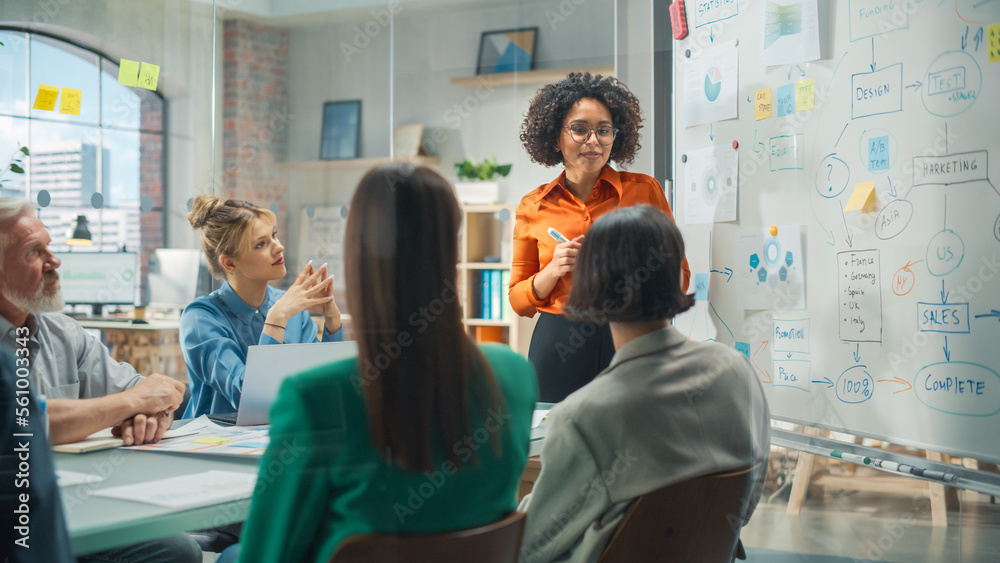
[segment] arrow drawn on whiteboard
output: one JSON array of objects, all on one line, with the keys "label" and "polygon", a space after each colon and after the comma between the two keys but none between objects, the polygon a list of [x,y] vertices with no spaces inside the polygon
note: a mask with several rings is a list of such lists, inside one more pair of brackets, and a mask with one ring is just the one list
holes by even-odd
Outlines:
[{"label": "arrow drawn on whiteboard", "polygon": [[[755,359],[751,360],[759,372],[767,377],[767,380],[762,383],[772,383],[772,379],[769,373],[765,370],[760,368],[756,363]],[[758,353],[768,345],[768,341],[761,341],[761,344],[757,350],[753,353],[753,358],[755,358]]]},{"label": "arrow drawn on whiteboard", "polygon": [[844,214],[843,208],[841,208],[842,218],[844,223],[845,229],[845,240],[849,247],[853,248],[853,238],[850,232],[850,230],[846,223],[846,218]]},{"label": "arrow drawn on whiteboard", "polygon": [[828,378],[830,377],[825,377],[821,380],[812,380],[812,383],[826,384],[827,388],[832,388],[834,387],[834,383]]},{"label": "arrow drawn on whiteboard", "polygon": [[975,318],[984,318],[995,317],[1000,322],[1000,311],[992,308],[990,313],[981,314],[979,315],[975,315]]},{"label": "arrow drawn on whiteboard", "polygon": [[714,273],[718,273],[727,275],[727,284],[730,281],[733,273],[733,270],[727,267],[725,270],[710,270],[710,272]]},{"label": "arrow drawn on whiteboard", "polygon": [[872,46],[872,61],[870,65],[872,73],[873,71],[874,73],[876,66],[875,58],[874,41],[874,37],[873,35],[871,44]]},{"label": "arrow drawn on whiteboard", "polygon": [[889,176],[887,176],[887,179],[890,187],[889,194],[891,197],[896,198],[897,194],[895,189]]},{"label": "arrow drawn on whiteboard", "polygon": [[854,359],[856,363],[860,363],[860,343],[856,344],[856,350],[854,353]]},{"label": "arrow drawn on whiteboard", "polygon": [[893,395],[912,389],[912,385],[908,382],[904,380],[897,376],[895,376],[894,379],[888,379],[876,380],[879,382],[898,383],[906,386],[905,388],[897,391],[893,392]]},{"label": "arrow drawn on whiteboard", "polygon": [[942,279],[942,288],[940,294],[942,302],[942,305],[947,304],[947,299],[950,294],[950,290],[949,292],[945,292],[945,281],[946,280]]},{"label": "arrow drawn on whiteboard", "polygon": [[946,335],[945,338],[945,344],[943,348],[944,353],[946,358],[946,361],[950,362],[950,353],[948,345],[948,339]]}]

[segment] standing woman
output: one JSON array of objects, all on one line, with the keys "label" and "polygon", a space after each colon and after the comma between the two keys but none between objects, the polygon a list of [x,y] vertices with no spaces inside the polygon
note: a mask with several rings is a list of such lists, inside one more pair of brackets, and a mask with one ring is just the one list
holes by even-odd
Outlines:
[{"label": "standing woman", "polygon": [[270,286],[268,282],[285,277],[284,247],[277,238],[275,213],[245,201],[227,200],[211,195],[200,195],[195,198],[188,218],[193,228],[202,232],[202,244],[212,276],[223,281],[222,287],[208,295],[200,297],[185,308],[180,321],[180,338],[191,387],[191,398],[183,417],[189,418],[211,413],[234,412],[239,405],[248,346],[259,344],[304,343],[316,342],[318,329],[309,314],[308,308],[321,308],[325,319],[322,341],[343,341],[340,312],[333,297],[332,277],[327,277],[325,265],[314,271],[311,262],[304,267],[287,292]]},{"label": "standing woman", "polygon": [[[648,175],[614,170],[608,161],[631,165],[640,146],[641,111],[637,98],[617,78],[571,73],[565,80],[541,88],[531,102],[521,129],[520,140],[533,161],[546,166],[562,165],[564,170],[556,179],[528,193],[522,199],[516,213],[512,270],[508,296],[513,310],[523,317],[541,313],[531,338],[529,357],[538,374],[540,402],[558,402],[590,381],[609,364],[615,351],[607,324],[567,321],[561,313],[570,293],[577,254],[588,228],[601,216],[617,208],[646,204],[662,210],[672,221],[673,215],[660,183]],[[690,274],[686,259],[682,263],[682,290],[687,290]],[[553,227],[566,241],[558,241],[547,232]]]},{"label": "standing woman", "polygon": [[260,462],[261,471],[244,530],[242,546],[228,549],[218,563],[228,562],[238,554],[239,562],[327,563],[346,537],[362,534],[417,535],[472,528],[499,521],[516,508],[515,497],[527,459],[531,419],[536,397],[533,368],[522,356],[499,344],[476,345],[466,333],[456,291],[460,214],[453,190],[446,180],[428,168],[394,164],[373,169],[361,180],[350,206],[345,239],[346,284],[358,340],[358,357],[341,360],[284,379],[271,410],[270,443]]}]

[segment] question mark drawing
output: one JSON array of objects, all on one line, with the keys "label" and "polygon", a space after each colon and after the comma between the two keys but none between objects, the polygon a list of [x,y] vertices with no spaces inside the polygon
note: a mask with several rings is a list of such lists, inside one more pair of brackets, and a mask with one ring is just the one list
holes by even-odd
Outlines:
[{"label": "question mark drawing", "polygon": [[[832,174],[832,164],[828,162],[828,182],[831,178]],[[832,182],[828,190],[832,192]]]}]

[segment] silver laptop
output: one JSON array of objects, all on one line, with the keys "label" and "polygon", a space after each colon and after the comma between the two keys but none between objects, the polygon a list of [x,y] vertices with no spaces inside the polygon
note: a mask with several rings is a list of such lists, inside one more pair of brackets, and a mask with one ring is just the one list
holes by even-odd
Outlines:
[{"label": "silver laptop", "polygon": [[284,378],[309,369],[338,360],[357,356],[357,345],[353,340],[343,342],[322,342],[305,344],[257,345],[249,347],[243,382],[241,398],[236,417],[236,424],[240,426],[269,424],[269,411]]}]

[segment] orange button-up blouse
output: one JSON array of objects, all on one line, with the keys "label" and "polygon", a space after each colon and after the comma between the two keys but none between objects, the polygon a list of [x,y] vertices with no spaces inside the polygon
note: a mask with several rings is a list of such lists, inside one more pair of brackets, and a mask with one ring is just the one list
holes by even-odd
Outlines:
[{"label": "orange button-up blouse", "polygon": [[[672,212],[661,186],[656,179],[646,175],[615,170],[605,165],[594,189],[585,202],[581,201],[566,188],[565,171],[551,183],[541,186],[525,195],[518,206],[516,214],[509,300],[514,311],[521,316],[533,317],[537,310],[560,315],[570,293],[573,273],[561,277],[547,298],[538,300],[532,285],[534,276],[551,261],[557,243],[547,232],[548,227],[554,227],[570,240],[586,232],[599,217],[618,208],[644,204],[661,209],[673,220]],[[690,279],[690,270],[685,257],[682,263],[682,287],[686,292]]]}]

